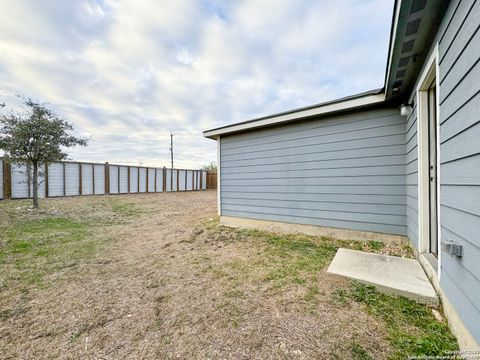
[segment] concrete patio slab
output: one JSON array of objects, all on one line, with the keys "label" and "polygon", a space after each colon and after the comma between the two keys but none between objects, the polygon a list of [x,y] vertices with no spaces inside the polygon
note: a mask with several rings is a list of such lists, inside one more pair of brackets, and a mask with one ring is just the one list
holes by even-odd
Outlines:
[{"label": "concrete patio slab", "polygon": [[404,296],[415,300],[422,303],[434,306],[439,306],[439,301],[436,292],[427,277],[423,269],[417,260],[379,254],[358,251],[341,248],[337,252],[326,273],[347,277],[356,280],[362,283],[375,286],[380,291],[391,294]]}]

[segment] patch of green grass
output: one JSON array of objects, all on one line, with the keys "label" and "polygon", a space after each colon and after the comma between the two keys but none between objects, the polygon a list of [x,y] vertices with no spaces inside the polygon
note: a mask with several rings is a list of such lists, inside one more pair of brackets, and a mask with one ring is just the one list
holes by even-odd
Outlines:
[{"label": "patch of green grass", "polygon": [[337,245],[324,239],[315,240],[299,235],[270,235],[266,240],[266,255],[272,265],[272,269],[268,273],[267,280],[274,282],[278,286],[295,283],[296,284],[306,284],[308,276],[316,273],[324,268],[334,256],[338,247]]},{"label": "patch of green grass", "polygon": [[377,241],[376,241],[370,240],[372,241],[368,241],[368,247],[373,250],[380,250],[385,247],[385,244],[381,242]]},{"label": "patch of green grass", "polygon": [[362,346],[356,343],[353,343],[351,349],[352,358],[356,360],[373,360],[372,358]]},{"label": "patch of green grass", "polygon": [[99,241],[95,241],[91,236],[91,224],[62,217],[49,217],[16,222],[1,228],[0,243],[1,252],[0,263],[2,271],[0,288],[16,284],[23,287],[34,284],[40,285],[46,276],[63,268],[71,266],[81,259],[91,256],[96,250],[99,245]]},{"label": "patch of green grass", "polygon": [[110,202],[112,211],[117,214],[122,216],[129,217],[136,217],[145,212],[135,204],[133,203],[127,203],[115,201],[111,200],[113,201]]},{"label": "patch of green grass", "polygon": [[245,293],[241,290],[237,289],[233,289],[224,292],[224,296],[228,298],[243,298],[245,297]]},{"label": "patch of green grass", "polygon": [[389,335],[389,339],[395,350],[392,359],[404,359],[410,356],[430,356],[445,355],[446,352],[458,350],[458,345],[456,340],[450,332],[447,324],[438,321],[433,315],[430,309],[426,306],[404,297],[387,295],[377,291],[374,287],[361,284],[357,282],[352,282],[352,288],[350,292],[350,298],[354,301],[365,304],[368,312],[381,319],[385,322]]},{"label": "patch of green grass", "polygon": [[316,300],[318,295],[320,292],[318,284],[314,283],[308,287],[306,292],[304,296],[304,300],[308,302],[312,302]]},{"label": "patch of green grass", "polygon": [[332,302],[338,305],[343,305],[347,304],[350,298],[348,293],[347,290],[339,288],[340,289],[335,289],[335,290],[332,294]]}]

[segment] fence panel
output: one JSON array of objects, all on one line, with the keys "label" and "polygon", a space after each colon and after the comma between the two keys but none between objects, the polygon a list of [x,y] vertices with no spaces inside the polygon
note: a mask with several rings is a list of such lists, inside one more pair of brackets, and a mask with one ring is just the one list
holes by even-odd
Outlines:
[{"label": "fence panel", "polygon": [[94,164],[94,194],[105,194],[105,165],[100,165]]},{"label": "fence panel", "polygon": [[148,190],[148,192],[155,192],[155,190],[156,182],[155,184],[156,169],[148,168],[147,171]]},{"label": "fence panel", "polygon": [[65,195],[70,196],[75,196],[80,194],[79,184],[80,178],[80,173],[79,164],[75,163],[65,163]]},{"label": "fence panel", "polygon": [[93,165],[91,164],[82,164],[82,195],[92,195],[93,193]]},{"label": "fence panel", "polygon": [[186,171],[184,170],[179,170],[178,173],[179,178],[178,183],[179,186],[178,191],[184,191],[186,190],[185,185],[186,187]]},{"label": "fence panel", "polygon": [[186,181],[186,190],[191,191],[193,189],[192,186],[192,180],[193,172],[191,171],[186,171],[186,176],[187,180]]},{"label": "fence panel", "polygon": [[[48,164],[47,172],[44,167],[39,167],[38,197],[56,197],[101,194],[105,194],[107,188],[110,194],[129,193],[150,193],[168,191],[185,191],[200,190],[208,188],[208,175],[203,171],[197,170],[133,167],[118,165],[95,164],[89,163],[65,162],[55,162]],[[32,172],[25,164],[14,163],[10,164],[0,157],[0,199],[7,198],[31,198],[33,193]],[[48,174],[48,180],[44,179],[44,174]]]},{"label": "fence panel", "polygon": [[49,197],[60,197],[65,195],[64,188],[64,168],[63,163],[52,163],[48,165],[48,193]]},{"label": "fence panel", "polygon": [[217,173],[209,172],[207,175],[207,189],[216,189],[217,187]]},{"label": "fence panel", "polygon": [[128,167],[124,166],[120,166],[119,169],[120,175],[120,180],[119,193],[128,193]]},{"label": "fence panel", "polygon": [[173,171],[172,169],[172,191],[178,191],[178,175],[179,171],[174,169]]},{"label": "fence panel", "polygon": [[110,194],[118,194],[119,192],[119,167],[114,165],[109,165],[109,190]]},{"label": "fence panel", "polygon": [[163,170],[161,169],[156,169],[156,191],[159,192],[163,192]]},{"label": "fence panel", "polygon": [[138,168],[134,167],[130,167],[130,193],[137,193],[138,191]]},{"label": "fence panel", "polygon": [[138,191],[142,193],[146,192],[147,177],[146,172],[146,168],[139,168],[139,189]]},{"label": "fence panel", "polygon": [[168,192],[172,191],[172,170],[170,169],[166,169],[166,180],[165,178],[166,184],[166,191]]},{"label": "fence panel", "polygon": [[28,198],[29,196],[28,176],[27,175],[26,166],[21,164],[12,164],[11,169],[11,184],[12,198]]}]

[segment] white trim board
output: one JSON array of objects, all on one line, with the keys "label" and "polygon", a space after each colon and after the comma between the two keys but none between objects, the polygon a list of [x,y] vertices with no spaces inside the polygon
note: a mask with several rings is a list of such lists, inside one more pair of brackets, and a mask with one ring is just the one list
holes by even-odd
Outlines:
[{"label": "white trim board", "polygon": [[218,214],[220,217],[222,213],[221,208],[221,138],[219,135],[217,138],[217,191],[217,198]]},{"label": "white trim board", "polygon": [[214,139],[220,135],[254,129],[261,127],[274,125],[298,120],[314,116],[324,115],[335,112],[353,109],[371,105],[380,104],[385,101],[385,93],[379,93],[381,94],[369,95],[328,104],[306,109],[301,109],[287,113],[275,115],[261,119],[244,123],[235,124],[217,129],[208,130],[203,133],[204,137],[210,138]]},{"label": "white trim board", "polygon": [[437,157],[436,155],[437,177],[437,233],[438,263],[436,276],[440,279],[441,273],[441,239],[440,188],[440,138],[439,127],[440,109],[439,105],[440,93],[438,57],[438,44],[436,44],[419,79],[416,89],[417,99],[417,137],[418,177],[418,210],[419,222],[418,235],[419,239],[418,250],[419,253],[425,253],[429,252],[429,237],[430,239],[429,218],[430,214],[429,209],[429,159],[428,114],[426,110],[428,105],[427,94],[427,87],[435,77],[436,85],[437,107],[436,111]]}]

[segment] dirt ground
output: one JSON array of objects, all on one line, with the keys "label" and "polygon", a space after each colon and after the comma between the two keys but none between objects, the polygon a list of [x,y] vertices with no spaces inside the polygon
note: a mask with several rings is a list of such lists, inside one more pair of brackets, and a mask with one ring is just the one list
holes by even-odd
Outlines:
[{"label": "dirt ground", "polygon": [[[393,354],[392,340],[385,321],[366,309],[365,304],[347,299],[345,295],[351,285],[348,281],[326,275],[325,268],[337,248],[330,244],[316,245],[305,240],[287,243],[280,237],[266,237],[261,233],[232,230],[219,226],[216,214],[216,193],[202,192],[138,195],[81,197],[43,200],[41,212],[30,211],[27,201],[0,201],[0,245],[3,250],[0,280],[0,358],[5,359],[346,359],[387,359]],[[406,249],[400,247],[386,250],[408,256]],[[19,238],[37,240],[35,249]],[[370,251],[375,251],[379,244],[371,244]]]}]

